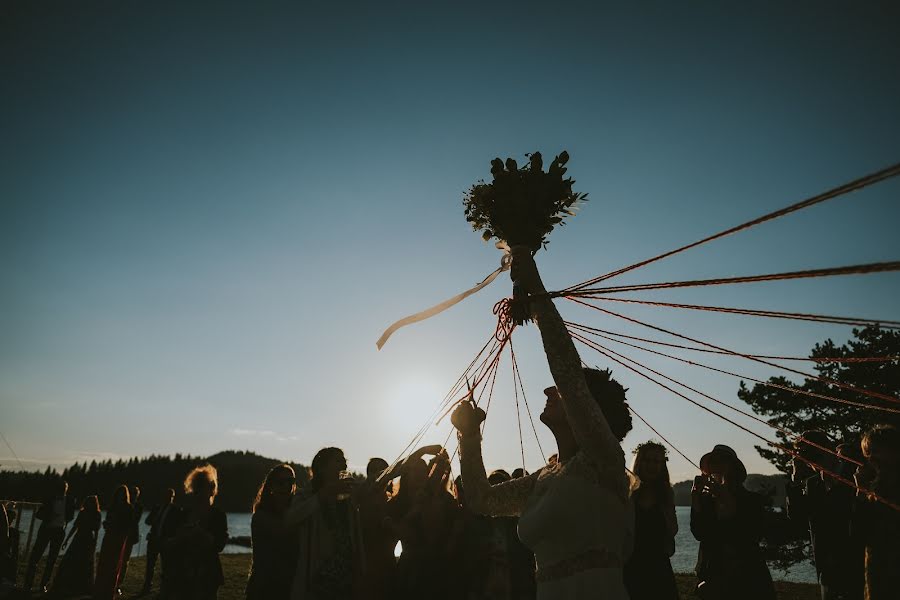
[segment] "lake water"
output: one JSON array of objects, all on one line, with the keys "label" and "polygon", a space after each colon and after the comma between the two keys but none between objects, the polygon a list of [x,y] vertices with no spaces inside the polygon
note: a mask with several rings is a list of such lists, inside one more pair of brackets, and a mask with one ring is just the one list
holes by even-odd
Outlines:
[{"label": "lake water", "polygon": [[[676,507],[676,511],[679,529],[676,539],[676,551],[671,560],[675,572],[692,572],[695,565],[699,544],[693,537],[690,531],[690,507]],[[807,563],[796,565],[787,572],[773,571],[773,579],[804,583],[817,583],[815,569],[812,563]],[[251,515],[247,513],[229,513],[227,516],[229,535],[233,537],[250,536],[250,521]],[[146,534],[149,528],[141,522],[141,543],[135,546],[133,556],[144,555],[146,548]],[[229,545],[225,547],[224,553],[248,553],[249,549],[243,546]],[[24,546],[30,514],[24,510],[22,520],[22,542]],[[102,540],[102,528],[100,534]]]}]

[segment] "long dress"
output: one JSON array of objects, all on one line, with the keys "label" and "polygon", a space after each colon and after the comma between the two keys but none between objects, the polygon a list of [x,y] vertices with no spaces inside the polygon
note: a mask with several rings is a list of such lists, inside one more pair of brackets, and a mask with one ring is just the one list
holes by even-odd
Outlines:
[{"label": "long dress", "polygon": [[247,600],[289,600],[298,556],[299,544],[297,527],[288,527],[283,515],[260,508],[252,515],[251,522],[252,556],[251,571],[247,585],[246,596]]},{"label": "long dress", "polygon": [[670,546],[672,538],[667,529],[666,519],[661,508],[657,503],[645,508],[639,502],[635,502],[635,537],[634,552],[625,567],[625,581],[631,600],[678,600],[677,588],[669,556]]},{"label": "long dress", "polygon": [[531,313],[540,330],[551,373],[559,391],[569,424],[579,449],[573,457],[546,467],[531,475],[493,486],[488,483],[483,463],[479,436],[461,436],[461,468],[466,496],[474,511],[493,516],[520,516],[518,528],[519,539],[536,554],[537,600],[575,600],[599,598],[606,600],[628,600],[621,571],[633,544],[633,508],[629,497],[630,483],[626,474],[624,452],[586,384],[576,348],[550,298],[539,295],[544,289],[535,289],[530,300]]},{"label": "long dress", "polygon": [[111,600],[115,597],[117,585],[124,560],[125,545],[132,526],[132,512],[130,506],[126,505],[122,507],[114,507],[108,511],[104,526],[105,531],[98,561],[93,596],[95,600]]},{"label": "long dress", "polygon": [[97,538],[101,520],[99,512],[80,511],[74,523],[75,533],[71,543],[63,556],[53,581],[51,592],[52,597],[64,597],[76,595],[91,595],[94,582],[94,559],[96,550]]}]

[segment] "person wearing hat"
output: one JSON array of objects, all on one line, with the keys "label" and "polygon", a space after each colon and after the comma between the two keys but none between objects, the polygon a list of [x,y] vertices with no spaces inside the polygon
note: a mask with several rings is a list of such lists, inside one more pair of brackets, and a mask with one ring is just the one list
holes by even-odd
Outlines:
[{"label": "person wearing hat", "polygon": [[773,582],[759,545],[763,528],[765,502],[762,496],[746,489],[743,484],[747,476],[746,468],[733,449],[725,445],[718,444],[700,460],[701,475],[696,477],[692,491],[691,532],[700,543],[696,572],[698,579],[697,594],[705,600],[774,600],[775,596]]}]

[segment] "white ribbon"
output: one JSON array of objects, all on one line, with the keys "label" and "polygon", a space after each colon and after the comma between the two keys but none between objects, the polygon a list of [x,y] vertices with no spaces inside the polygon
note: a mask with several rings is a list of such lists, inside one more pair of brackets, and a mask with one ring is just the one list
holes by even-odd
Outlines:
[{"label": "white ribbon", "polygon": [[500,266],[477,285],[455,296],[427,309],[401,319],[397,321],[387,328],[376,343],[377,349],[381,349],[388,339],[395,331],[405,326],[427,319],[444,311],[492,283],[501,273],[510,269],[512,257],[508,246],[503,242],[497,242],[496,247],[504,251]]}]

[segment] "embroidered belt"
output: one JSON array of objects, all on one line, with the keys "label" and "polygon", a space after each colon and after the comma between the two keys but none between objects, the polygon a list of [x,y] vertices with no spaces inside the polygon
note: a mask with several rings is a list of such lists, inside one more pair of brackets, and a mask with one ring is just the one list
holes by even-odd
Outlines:
[{"label": "embroidered belt", "polygon": [[547,566],[538,568],[536,572],[536,582],[547,582],[562,579],[587,570],[598,568],[622,568],[622,562],[619,557],[604,549],[594,549]]}]

